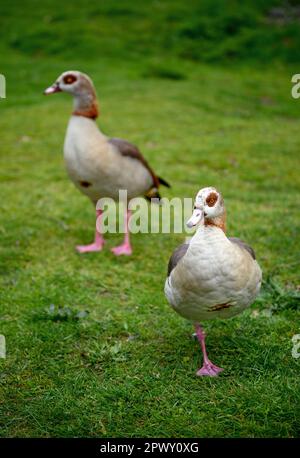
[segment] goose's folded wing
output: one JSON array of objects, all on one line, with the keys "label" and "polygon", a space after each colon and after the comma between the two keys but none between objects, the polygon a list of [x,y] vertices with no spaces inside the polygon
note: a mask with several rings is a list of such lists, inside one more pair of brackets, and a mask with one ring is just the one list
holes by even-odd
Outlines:
[{"label": "goose's folded wing", "polygon": [[183,257],[185,255],[188,248],[189,244],[185,243],[175,249],[169,261],[168,266],[168,276],[169,276],[178,263]]},{"label": "goose's folded wing", "polygon": [[153,184],[157,189],[159,186],[159,179],[155,174],[144,157],[136,146],[124,140],[117,138],[111,138],[107,141],[116,148],[122,156],[126,156],[139,161],[149,172],[153,180]]},{"label": "goose's folded wing", "polygon": [[256,257],[255,252],[252,247],[250,247],[247,243],[240,239],[235,237],[229,237],[229,239],[232,243],[236,244],[241,248],[247,251],[252,257],[255,261]]}]

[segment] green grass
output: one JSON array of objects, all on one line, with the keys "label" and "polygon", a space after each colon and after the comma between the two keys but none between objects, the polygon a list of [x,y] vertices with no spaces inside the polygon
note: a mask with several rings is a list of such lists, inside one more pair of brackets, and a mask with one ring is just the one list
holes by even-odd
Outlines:
[{"label": "green grass", "polygon": [[[213,49],[219,41],[212,32],[208,41],[195,37],[197,2],[189,3],[188,17],[186,2],[152,2],[151,7],[139,2],[94,2],[82,7],[81,2],[65,3],[63,11],[59,2],[24,2],[28,10],[17,1],[1,5],[1,72],[7,77],[7,99],[0,101],[1,250],[0,255],[0,333],[6,336],[7,360],[0,360],[0,436],[69,437],[77,436],[142,437],[294,437],[299,435],[299,361],[291,358],[292,336],[299,333],[299,123],[299,100],[291,99],[291,74],[299,72],[294,53],[292,60],[272,28],[276,60],[264,42],[255,62],[245,56],[243,42],[233,42],[238,51],[234,58],[218,47],[215,52],[220,56],[212,65],[208,47],[203,57],[188,52],[198,42]],[[155,170],[172,184],[172,188],[163,190],[164,197],[193,197],[201,186],[216,185],[224,194],[228,216],[228,233],[245,239],[254,247],[265,278],[263,292],[252,308],[233,320],[204,323],[211,360],[226,369],[217,379],[197,378],[195,373],[201,362],[198,344],[191,337],[192,327],[169,308],[163,293],[167,262],[173,249],[185,238],[182,234],[139,234],[132,237],[134,252],[131,258],[115,258],[108,250],[122,239],[122,235],[108,235],[106,249],[101,253],[78,256],[73,247],[78,243],[90,242],[93,236],[94,215],[91,205],[69,182],[63,165],[62,148],[66,125],[71,108],[71,99],[65,94],[44,98],[41,93],[61,72],[70,68],[84,70],[93,78],[100,98],[101,116],[98,122],[105,133],[126,138],[139,145]],[[174,39],[187,25],[195,31],[179,43]],[[218,20],[208,10],[198,17],[207,24]],[[265,12],[258,1],[250,17],[261,17]],[[167,17],[165,30],[158,29]]]}]

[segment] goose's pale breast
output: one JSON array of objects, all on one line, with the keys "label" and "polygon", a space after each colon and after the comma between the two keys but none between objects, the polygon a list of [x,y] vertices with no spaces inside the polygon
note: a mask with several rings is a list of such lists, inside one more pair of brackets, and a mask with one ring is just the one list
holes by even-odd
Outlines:
[{"label": "goose's pale breast", "polygon": [[166,281],[165,290],[168,299],[177,312],[188,319],[197,320],[211,319],[217,317],[225,318],[236,315],[253,302],[260,288],[261,276],[261,271],[258,264],[249,253],[229,241],[223,232],[217,228],[205,228],[197,233],[192,240],[186,254],[178,264]]}]

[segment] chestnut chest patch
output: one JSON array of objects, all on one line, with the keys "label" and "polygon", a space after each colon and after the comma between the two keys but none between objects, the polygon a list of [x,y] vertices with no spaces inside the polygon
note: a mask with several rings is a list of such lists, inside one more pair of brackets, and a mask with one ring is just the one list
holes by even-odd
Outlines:
[{"label": "chestnut chest patch", "polygon": [[87,181],[81,181],[79,182],[80,186],[87,188],[91,186],[91,183]]},{"label": "chestnut chest patch", "polygon": [[217,311],[228,308],[232,305],[231,304],[225,303],[223,304],[219,304],[215,305],[209,309],[211,310],[209,311]]}]

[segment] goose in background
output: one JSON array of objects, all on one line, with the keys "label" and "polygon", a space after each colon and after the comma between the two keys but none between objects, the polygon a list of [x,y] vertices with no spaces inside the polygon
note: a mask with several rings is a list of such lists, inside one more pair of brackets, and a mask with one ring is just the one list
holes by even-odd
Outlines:
[{"label": "goose in background", "polygon": [[194,323],[197,337],[201,346],[203,357],[203,366],[198,370],[197,375],[202,376],[217,376],[223,369],[213,364],[207,356],[205,341],[205,334],[199,323],[203,320],[208,320],[218,318],[229,318],[239,314],[253,303],[260,289],[262,278],[262,274],[253,249],[240,239],[227,237],[225,231],[225,207],[222,194],[212,187],[207,187],[200,190],[196,196],[193,214],[187,223],[188,227],[198,226],[197,231],[189,242],[178,247],[173,253],[169,261],[167,278],[165,284],[165,294],[169,302],[176,312]]},{"label": "goose in background", "polygon": [[[74,108],[67,129],[64,146],[64,157],[67,171],[70,178],[78,189],[89,198],[95,207],[98,199],[108,197],[118,201],[119,195],[119,190],[126,190],[128,199],[140,196],[144,196],[149,199],[154,198],[160,198],[158,189],[161,184],[170,187],[167,182],[155,174],[137,147],[126,141],[118,138],[111,138],[104,135],[98,127],[95,121],[99,114],[97,99],[93,83],[87,75],[78,71],[68,71],[61,74],[57,79],[54,84],[44,91],[45,96],[59,92],[66,92],[72,95],[74,100]],[[111,249],[115,255],[130,255],[132,251],[130,242],[128,226],[130,215],[130,210],[126,209],[124,221],[125,231],[125,237],[123,243],[119,246]],[[98,251],[102,250],[104,243],[103,235],[96,230],[101,225],[97,223],[94,242],[88,245],[76,247],[79,253]],[[102,210],[96,210],[96,220],[101,218]]]}]

